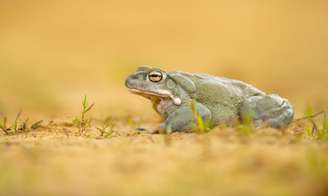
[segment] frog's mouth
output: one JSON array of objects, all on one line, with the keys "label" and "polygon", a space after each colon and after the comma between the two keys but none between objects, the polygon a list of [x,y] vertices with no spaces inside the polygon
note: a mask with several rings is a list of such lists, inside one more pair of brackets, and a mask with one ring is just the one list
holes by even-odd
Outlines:
[{"label": "frog's mouth", "polygon": [[141,90],[133,88],[129,88],[129,91],[135,94],[141,95],[146,97],[149,98],[153,96],[157,97],[168,98],[172,99],[173,103],[176,105],[181,105],[182,102],[180,98],[175,96],[170,92],[166,90],[158,90],[155,92],[153,91]]}]

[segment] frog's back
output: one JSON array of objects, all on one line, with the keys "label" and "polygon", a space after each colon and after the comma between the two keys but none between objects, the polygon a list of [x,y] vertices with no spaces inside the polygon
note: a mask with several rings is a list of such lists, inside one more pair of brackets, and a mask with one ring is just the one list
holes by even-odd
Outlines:
[{"label": "frog's back", "polygon": [[216,124],[220,121],[227,121],[235,118],[239,118],[239,111],[241,103],[247,98],[251,96],[266,94],[251,85],[250,85],[241,81],[220,77],[213,76],[205,74],[180,73],[187,76],[195,83],[196,87],[196,92],[193,96],[197,101],[207,106],[211,111],[213,115],[214,121]]},{"label": "frog's back", "polygon": [[191,79],[195,84],[197,88],[197,96],[204,96],[218,100],[226,98],[224,96],[235,97],[246,98],[250,96],[259,95],[263,95],[265,93],[251,85],[241,81],[227,78],[223,77],[219,77],[201,73],[197,74],[181,72],[181,74],[185,75]]}]

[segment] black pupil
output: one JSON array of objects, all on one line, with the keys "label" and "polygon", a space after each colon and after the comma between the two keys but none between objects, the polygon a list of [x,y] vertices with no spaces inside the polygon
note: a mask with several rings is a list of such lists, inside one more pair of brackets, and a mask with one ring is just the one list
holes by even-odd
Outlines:
[{"label": "black pupil", "polygon": [[151,73],[149,77],[151,81],[155,81],[156,82],[161,80],[162,79],[162,75],[161,74],[157,74],[153,73],[152,75]]}]

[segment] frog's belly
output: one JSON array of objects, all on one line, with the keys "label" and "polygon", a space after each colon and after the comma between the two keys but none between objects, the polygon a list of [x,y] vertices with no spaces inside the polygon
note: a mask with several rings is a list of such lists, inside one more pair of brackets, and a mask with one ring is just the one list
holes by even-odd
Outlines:
[{"label": "frog's belly", "polygon": [[[210,110],[212,115],[211,114],[212,118],[211,120],[213,124],[218,125],[223,123],[228,124],[232,124],[230,123],[234,122],[239,119],[239,104],[235,102],[229,102],[230,104],[227,103],[222,101],[216,101],[206,104],[202,104],[205,106]],[[169,113],[177,109],[173,102],[168,99],[164,99],[159,101],[159,102],[155,107],[155,108],[160,115],[165,119],[167,118]]]}]

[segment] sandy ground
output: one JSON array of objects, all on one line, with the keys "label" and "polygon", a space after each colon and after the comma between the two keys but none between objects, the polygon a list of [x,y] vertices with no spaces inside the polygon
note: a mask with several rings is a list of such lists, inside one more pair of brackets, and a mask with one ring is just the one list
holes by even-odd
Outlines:
[{"label": "sandy ground", "polygon": [[49,122],[43,122],[40,128],[9,136],[5,135],[0,137],[0,187],[2,195],[328,195],[328,159],[326,155],[328,148],[327,142],[315,138],[303,132],[304,128],[310,125],[302,124],[293,125],[290,129],[284,131],[272,129],[260,129],[246,135],[237,129],[225,128],[217,128],[206,134],[187,133],[159,134],[150,134],[135,130],[140,127],[154,128],[156,124],[144,124],[124,119],[114,119],[113,124],[113,132],[109,137],[101,136],[95,128],[99,122],[95,122],[83,135],[79,135],[78,128],[74,127],[69,121],[57,120]]}]

